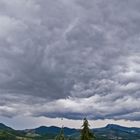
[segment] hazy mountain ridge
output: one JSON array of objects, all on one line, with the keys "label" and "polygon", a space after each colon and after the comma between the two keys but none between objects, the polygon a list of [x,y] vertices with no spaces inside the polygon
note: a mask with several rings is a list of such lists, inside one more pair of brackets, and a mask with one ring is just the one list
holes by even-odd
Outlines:
[{"label": "hazy mountain ridge", "polygon": [[14,130],[10,127],[9,127],[2,123],[0,123],[0,130]]},{"label": "hazy mountain ridge", "polygon": [[[60,127],[52,126],[49,127],[45,126],[41,126],[37,128],[32,129],[20,130],[16,130],[1,123],[0,124],[0,140],[19,140],[24,138],[24,140],[41,140],[50,139],[54,139],[61,129]],[[140,128],[132,127],[127,127],[111,124],[110,124],[105,127],[101,128],[91,129],[95,134],[97,138],[97,140],[111,140],[115,139],[126,140],[139,140],[140,138]],[[78,140],[80,137],[80,130],[72,128],[64,127],[64,132],[66,137],[72,140]]]},{"label": "hazy mountain ridge", "polygon": [[[34,133],[41,135],[49,133],[58,134],[59,133],[61,128],[60,127],[52,126],[49,127],[45,126],[40,126],[40,127],[33,129],[28,129],[23,131],[27,132]],[[77,130],[77,129],[72,128],[64,127],[65,135],[70,135],[78,131]]]}]

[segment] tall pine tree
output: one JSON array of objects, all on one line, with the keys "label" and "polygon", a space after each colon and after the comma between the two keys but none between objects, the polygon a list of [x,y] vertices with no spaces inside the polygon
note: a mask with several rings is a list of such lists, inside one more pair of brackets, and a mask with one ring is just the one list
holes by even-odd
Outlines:
[{"label": "tall pine tree", "polygon": [[63,127],[62,127],[59,134],[56,136],[55,140],[65,140],[64,132]]},{"label": "tall pine tree", "polygon": [[90,126],[87,119],[85,117],[84,120],[82,127],[83,127],[81,131],[81,140],[95,140],[95,135],[90,131],[89,126]]}]

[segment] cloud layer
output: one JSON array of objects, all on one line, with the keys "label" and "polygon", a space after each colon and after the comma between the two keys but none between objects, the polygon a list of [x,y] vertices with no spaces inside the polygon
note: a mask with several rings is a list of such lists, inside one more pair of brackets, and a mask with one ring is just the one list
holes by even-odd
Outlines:
[{"label": "cloud layer", "polygon": [[86,116],[91,119],[119,119],[134,120],[138,121],[140,117],[140,50],[139,46],[140,42],[140,1],[136,0],[117,1],[113,0],[86,0],[44,0],[1,0],[0,3],[0,100],[0,116],[13,117],[20,114],[32,116],[63,117],[73,119],[80,119]]}]

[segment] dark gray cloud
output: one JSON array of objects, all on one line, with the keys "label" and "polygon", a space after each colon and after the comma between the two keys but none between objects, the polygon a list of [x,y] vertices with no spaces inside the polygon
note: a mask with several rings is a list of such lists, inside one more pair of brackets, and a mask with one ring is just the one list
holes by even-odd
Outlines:
[{"label": "dark gray cloud", "polygon": [[54,0],[19,0],[1,0],[0,4],[0,33],[0,116],[12,117],[21,114],[33,116],[64,117],[74,119],[80,119],[86,116],[91,119],[116,119],[139,120],[140,116],[140,95],[139,91],[140,77],[140,56],[139,58],[140,51],[139,47],[140,39],[140,30],[139,26],[140,22],[140,2],[137,0],[129,0],[123,1],[107,0],[106,2],[103,0],[70,0]]}]

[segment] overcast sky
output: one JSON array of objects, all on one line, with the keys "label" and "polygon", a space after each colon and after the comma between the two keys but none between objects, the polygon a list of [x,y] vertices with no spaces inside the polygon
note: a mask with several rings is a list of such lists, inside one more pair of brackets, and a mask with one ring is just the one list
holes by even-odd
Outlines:
[{"label": "overcast sky", "polygon": [[[140,0],[0,0],[0,115],[1,121],[16,128],[33,127],[41,124],[50,125],[60,125],[59,118],[65,118],[65,124],[75,128],[76,120],[80,120],[86,117],[94,122],[95,126],[100,126],[110,122],[115,122],[129,126],[140,126]],[[77,123],[78,128],[80,123]]]}]

